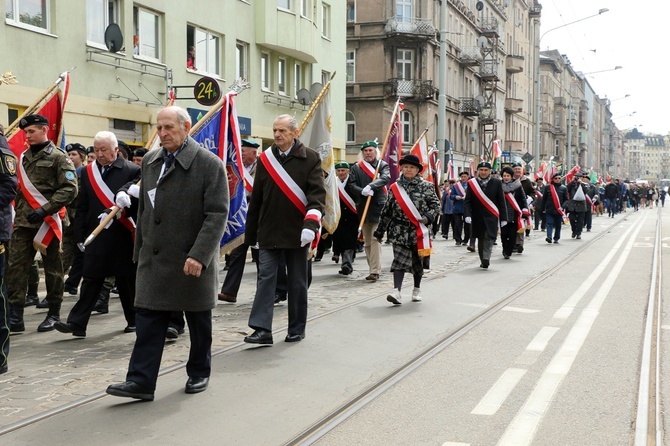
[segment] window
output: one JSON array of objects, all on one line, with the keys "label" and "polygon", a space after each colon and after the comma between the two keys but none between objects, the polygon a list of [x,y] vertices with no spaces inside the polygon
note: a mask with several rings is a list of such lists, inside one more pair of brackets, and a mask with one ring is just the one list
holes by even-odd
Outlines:
[{"label": "window", "polygon": [[347,1],[347,22],[355,22],[356,18],[355,7],[355,1]]},{"label": "window", "polygon": [[412,50],[402,49],[397,49],[397,58],[396,62],[397,66],[397,75],[398,79],[403,80],[409,80],[413,79],[413,54]]},{"label": "window", "polygon": [[331,79],[331,73],[327,71],[322,71],[321,74],[321,84],[325,86]]},{"label": "window", "polygon": [[397,0],[396,5],[396,17],[399,22],[407,22],[411,21],[412,17],[412,4],[413,0]]},{"label": "window", "polygon": [[301,10],[300,12],[301,16],[308,18],[309,18],[310,14],[309,16],[310,9],[309,6],[310,0],[301,0]]},{"label": "window", "polygon": [[400,118],[402,126],[402,140],[403,144],[413,144],[412,131],[412,114],[408,111],[402,111],[400,114]]},{"label": "window", "polygon": [[87,41],[90,42],[105,45],[104,34],[107,27],[112,23],[118,23],[119,19],[119,9],[118,0],[86,0],[86,23]]},{"label": "window", "polygon": [[346,131],[346,143],[351,144],[355,144],[356,130],[355,116],[352,112],[347,110],[345,119]]},{"label": "window", "polygon": [[277,6],[282,9],[289,10],[291,9],[291,1],[289,0],[277,0]]},{"label": "window", "polygon": [[264,90],[270,90],[270,55],[267,53],[261,53],[261,88]]},{"label": "window", "polygon": [[322,6],[322,36],[326,38],[330,38],[331,34],[331,28],[330,24],[331,18],[330,11],[330,5],[323,3]]},{"label": "window", "polygon": [[186,67],[190,69],[209,73],[217,75],[221,74],[220,54],[221,42],[221,37],[207,30],[192,26],[187,24],[187,44]]},{"label": "window", "polygon": [[248,51],[248,45],[245,43],[237,41],[236,46],[236,62],[235,75],[236,79],[242,78],[243,79],[247,79]]},{"label": "window", "polygon": [[49,1],[45,0],[6,0],[6,18],[18,24],[24,25],[28,28],[32,28],[36,30],[45,31],[50,31],[49,14]]},{"label": "window", "polygon": [[303,79],[303,68],[301,64],[297,63],[294,66],[294,94],[297,99],[297,92],[301,89],[302,89],[304,84]]},{"label": "window", "polygon": [[133,53],[137,55],[153,59],[160,60],[161,55],[160,50],[160,43],[161,39],[160,28],[160,17],[158,14],[146,9],[135,6],[133,10],[134,40],[134,46]]},{"label": "window", "polygon": [[287,87],[286,83],[287,79],[286,64],[286,60],[281,57],[278,61],[278,70],[277,74],[278,86],[278,93],[286,95],[287,91],[286,89]]},{"label": "window", "polygon": [[355,82],[355,51],[346,51],[346,82]]}]

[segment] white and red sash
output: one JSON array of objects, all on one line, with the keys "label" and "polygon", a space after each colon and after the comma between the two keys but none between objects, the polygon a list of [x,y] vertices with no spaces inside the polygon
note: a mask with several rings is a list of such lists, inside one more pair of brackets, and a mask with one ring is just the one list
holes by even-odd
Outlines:
[{"label": "white and red sash", "polygon": [[587,194],[585,194],[585,196],[586,200],[590,207],[591,211],[591,212],[595,212],[595,205],[593,201],[589,195]]},{"label": "white and red sash", "polygon": [[421,221],[421,215],[404,188],[397,185],[397,183],[393,183],[390,188],[391,192],[396,199],[400,207],[413,225],[416,227],[417,243],[418,254],[423,257],[429,256],[431,252],[432,244],[430,237],[430,230]]},{"label": "white and red sash", "polygon": [[521,209],[515,199],[513,192],[505,192],[505,197],[507,201],[512,207],[517,215],[517,231],[521,231],[524,227],[523,214]]},{"label": "white and red sash", "polygon": [[556,188],[554,184],[551,184],[549,188],[554,206],[558,213],[565,219],[566,215],[564,211],[560,205],[560,203],[557,192],[556,193]]},{"label": "white and red sash", "polygon": [[535,192],[537,197],[539,197],[541,200],[543,197],[543,195],[539,189],[538,188]]},{"label": "white and red sash", "polygon": [[476,178],[473,178],[468,181],[468,187],[472,190],[474,194],[489,212],[499,219],[499,211],[497,207],[485,194],[481,188]]},{"label": "white and red sash", "polygon": [[466,193],[466,191],[460,181],[459,181],[454,184],[460,196],[464,197]]},{"label": "white and red sash", "polygon": [[[373,181],[377,178],[375,178],[376,174],[376,170],[367,162],[361,159],[358,163],[359,167],[369,176],[372,181]],[[386,186],[382,188],[385,194],[387,194],[388,190]]]},{"label": "white and red sash", "polygon": [[347,181],[343,182],[338,179],[337,181],[338,191],[341,202],[343,202],[349,210],[355,214],[358,214],[355,202],[350,195],[346,192],[345,187]]},{"label": "white and red sash", "polygon": [[315,249],[319,242],[321,229],[321,212],[315,209],[307,210],[307,198],[304,192],[290,176],[276,157],[271,148],[261,153],[259,159],[268,172],[271,177],[280,189],[305,217],[305,220],[313,220],[317,222],[319,226],[316,236],[310,248]]},{"label": "white and red sash", "polygon": [[254,179],[249,170],[245,167],[242,168],[245,182],[245,189],[250,193],[253,191]]},{"label": "white and red sash", "polygon": [[[58,212],[53,214],[45,216],[43,222],[33,240],[38,250],[44,254],[46,253],[46,249],[55,236],[60,241],[62,241],[62,221]],[[48,201],[30,180],[23,166],[24,153],[22,154],[19,163],[18,176],[21,192],[32,209],[35,210],[42,207],[48,203]]]},{"label": "white and red sash", "polygon": [[[86,167],[89,180],[92,188],[98,200],[102,203],[104,207],[110,209],[115,206],[114,198],[114,194],[104,181],[100,172],[97,161],[92,162],[94,163],[89,163]],[[118,221],[134,235],[135,227],[134,221],[130,218],[123,216]],[[125,210],[120,210],[124,213],[125,213]]]}]

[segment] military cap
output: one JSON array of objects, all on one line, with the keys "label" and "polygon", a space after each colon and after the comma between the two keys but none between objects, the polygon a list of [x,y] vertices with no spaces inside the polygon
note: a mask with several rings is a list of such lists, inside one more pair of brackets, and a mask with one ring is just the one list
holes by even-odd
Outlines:
[{"label": "military cap", "polygon": [[466,171],[462,171],[459,173],[459,177],[463,175],[468,175],[466,176],[470,177],[470,173]]},{"label": "military cap", "polygon": [[350,165],[346,162],[340,162],[335,164],[335,169],[339,169],[343,168],[346,169],[350,169]]},{"label": "military cap", "polygon": [[142,148],[138,148],[133,151],[133,157],[143,157],[148,152],[147,149]]},{"label": "military cap", "polygon": [[477,165],[477,169],[482,168],[486,168],[491,169],[492,167],[491,163],[486,161],[482,161]]},{"label": "military cap", "polygon": [[84,159],[86,156],[87,151],[86,148],[82,144],[78,143],[73,143],[66,145],[66,152],[75,151],[79,152],[79,153]]},{"label": "military cap", "polygon": [[245,139],[242,139],[241,142],[241,146],[244,147],[248,147],[257,149],[259,146],[260,148],[260,144],[256,143],[256,142]]},{"label": "military cap", "polygon": [[517,167],[523,167],[521,163],[519,162],[515,162],[512,164],[512,168]]},{"label": "military cap", "polygon": [[363,143],[360,150],[364,150],[365,148],[370,147],[377,148],[378,146],[378,144],[374,141],[370,140],[372,141],[367,141]]},{"label": "military cap", "polygon": [[89,146],[88,148],[87,146],[86,152],[87,154],[94,153],[95,153],[94,147],[93,146]]},{"label": "military cap", "polygon": [[20,120],[19,125],[19,129],[24,129],[27,127],[32,125],[47,126],[49,125],[47,118],[39,114],[33,114],[25,117]]},{"label": "military cap", "polygon": [[118,149],[121,151],[125,154],[125,158],[128,159],[131,157],[131,152],[130,148],[124,141],[120,140],[118,140]]}]

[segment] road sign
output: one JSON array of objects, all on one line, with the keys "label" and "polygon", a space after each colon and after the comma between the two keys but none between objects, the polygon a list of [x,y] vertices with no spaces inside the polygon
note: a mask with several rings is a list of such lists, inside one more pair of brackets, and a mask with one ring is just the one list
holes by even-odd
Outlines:
[{"label": "road sign", "polygon": [[221,91],[218,82],[213,78],[205,76],[197,81],[194,86],[194,97],[199,104],[207,106],[214,105],[220,99]]},{"label": "road sign", "polygon": [[522,160],[526,163],[530,163],[534,158],[529,152],[527,152],[522,156]]}]

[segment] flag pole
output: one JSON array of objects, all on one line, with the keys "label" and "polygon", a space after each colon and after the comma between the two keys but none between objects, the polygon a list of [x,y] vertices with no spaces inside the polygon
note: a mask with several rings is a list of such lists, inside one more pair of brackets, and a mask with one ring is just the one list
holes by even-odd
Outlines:
[{"label": "flag pole", "polygon": [[332,80],[335,76],[337,72],[333,72],[330,78],[326,84],[319,93],[314,101],[308,110],[306,114],[298,128],[297,135],[299,136],[301,132],[307,125],[312,118],[317,108],[320,104],[327,91],[330,87]]},{"label": "flag pole", "polygon": [[[386,152],[389,138],[392,130],[395,118],[397,114],[400,103],[400,96],[396,102],[386,134],[383,143],[382,149],[379,160],[380,161],[377,165],[373,178],[373,182],[377,176],[379,172],[380,166]],[[359,224],[358,229],[358,233],[361,233],[363,224],[365,220],[371,200],[371,196],[368,196],[366,202]]]},{"label": "flag pole", "polygon": [[46,100],[50,99],[53,95],[58,87],[65,79],[70,70],[62,73],[54,83],[37,99],[13,122],[9,126],[6,130],[6,136],[8,141],[18,129],[21,119],[31,114]]}]

